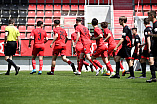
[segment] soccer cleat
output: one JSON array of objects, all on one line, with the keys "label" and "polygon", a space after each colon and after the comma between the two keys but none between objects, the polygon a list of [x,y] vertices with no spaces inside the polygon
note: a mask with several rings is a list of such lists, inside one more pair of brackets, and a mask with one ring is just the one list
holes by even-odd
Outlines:
[{"label": "soccer cleat", "polygon": [[8,71],[4,74],[6,75],[10,75],[10,73]]},{"label": "soccer cleat", "polygon": [[146,76],[141,75],[140,77],[136,77],[139,78],[146,78]]},{"label": "soccer cleat", "polygon": [[30,74],[36,73],[36,69],[32,70],[32,72]]},{"label": "soccer cleat", "polygon": [[110,76],[114,76],[115,74],[115,72],[111,72]]},{"label": "soccer cleat", "polygon": [[42,73],[42,71],[40,71],[39,70],[38,75],[41,75]]},{"label": "soccer cleat", "polygon": [[94,65],[90,64],[91,72],[93,72],[93,66]]},{"label": "soccer cleat", "polygon": [[156,82],[156,78],[152,78],[148,80],[146,80],[146,82],[151,83],[152,82]]},{"label": "soccer cleat", "polygon": [[99,70],[101,70],[101,74],[102,74],[107,70],[103,67]]},{"label": "soccer cleat", "polygon": [[100,69],[97,69],[96,72],[96,76],[98,76]]},{"label": "soccer cleat", "polygon": [[86,72],[88,72],[87,64],[86,66],[85,64]]},{"label": "soccer cleat", "polygon": [[50,72],[52,71],[48,72],[47,71],[47,75],[54,75],[54,72]]},{"label": "soccer cleat", "polygon": [[73,62],[72,64],[71,62],[71,66],[73,70],[74,73],[76,70],[76,69]]},{"label": "soccer cleat", "polygon": [[16,70],[15,76],[16,75],[19,73],[20,67],[18,65],[15,70]]},{"label": "soccer cleat", "polygon": [[74,72],[75,75],[81,75],[81,72],[77,71],[78,72]]},{"label": "soccer cleat", "polygon": [[120,75],[116,75],[116,74],[110,77],[111,78],[120,78]]},{"label": "soccer cleat", "polygon": [[104,76],[110,76],[110,73],[106,73],[104,74],[102,75]]},{"label": "soccer cleat", "polygon": [[125,70],[123,71],[122,72],[122,76],[125,76],[126,72]]},{"label": "soccer cleat", "polygon": [[129,77],[125,79],[135,79],[135,77],[133,76],[129,76]]}]

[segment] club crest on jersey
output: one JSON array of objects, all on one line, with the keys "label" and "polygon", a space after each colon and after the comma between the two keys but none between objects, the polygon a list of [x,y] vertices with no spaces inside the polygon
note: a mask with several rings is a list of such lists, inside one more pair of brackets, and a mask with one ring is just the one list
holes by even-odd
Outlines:
[{"label": "club crest on jersey", "polygon": [[154,32],[157,32],[157,28],[156,29],[155,27]]},{"label": "club crest on jersey", "polygon": [[122,33],[122,36],[126,36],[126,33]]}]

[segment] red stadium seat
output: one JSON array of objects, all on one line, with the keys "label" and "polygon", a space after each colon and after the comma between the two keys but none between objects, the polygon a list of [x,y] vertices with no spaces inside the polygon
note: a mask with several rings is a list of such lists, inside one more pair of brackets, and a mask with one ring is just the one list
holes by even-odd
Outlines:
[{"label": "red stadium seat", "polygon": [[66,11],[70,10],[70,9],[69,5],[63,5],[62,8],[62,10],[66,10]]},{"label": "red stadium seat", "polygon": [[27,26],[27,32],[30,32],[34,29],[36,28],[33,26]]},{"label": "red stadium seat", "polygon": [[150,5],[143,5],[143,10],[151,10],[151,9]]},{"label": "red stadium seat", "polygon": [[50,38],[51,38],[51,33],[47,33],[47,37]]},{"label": "red stadium seat", "polygon": [[139,1],[140,5],[141,4],[141,0],[137,0],[134,0],[134,4],[138,4],[138,1]]},{"label": "red stadium seat", "polygon": [[26,26],[20,26],[18,27],[19,31],[20,32],[26,32]]},{"label": "red stadium seat", "polygon": [[5,33],[1,33],[0,36],[1,39],[4,39],[5,37]]},{"label": "red stadium seat", "polygon": [[53,3],[53,0],[46,0],[46,3]]},{"label": "red stadium seat", "polygon": [[63,4],[66,3],[70,3],[70,0],[63,0],[62,4],[63,2]]},{"label": "red stadium seat", "polygon": [[28,17],[35,17],[35,11],[28,11]]},{"label": "red stadium seat", "polygon": [[35,19],[33,18],[28,18],[28,20],[27,24],[30,25],[34,25],[35,23]]},{"label": "red stadium seat", "polygon": [[54,0],[54,4],[55,3],[61,4],[61,0]]},{"label": "red stadium seat", "polygon": [[78,0],[71,0],[71,4],[78,4]]},{"label": "red stadium seat", "polygon": [[156,0],[151,0],[152,5],[153,4],[156,4],[157,2]]},{"label": "red stadium seat", "polygon": [[54,10],[61,10],[61,5],[54,5]]},{"label": "red stadium seat", "polygon": [[28,10],[36,10],[36,5],[32,4],[30,6],[29,4]]},{"label": "red stadium seat", "polygon": [[46,11],[45,13],[45,17],[52,17],[53,16],[52,11]]},{"label": "red stadium seat", "polygon": [[45,25],[52,25],[52,19],[50,18],[46,18],[45,21]]},{"label": "red stadium seat", "polygon": [[45,10],[53,10],[53,5],[46,5]]},{"label": "red stadium seat", "polygon": [[79,9],[80,11],[84,11],[84,5],[79,5]]},{"label": "red stadium seat", "polygon": [[36,0],[29,0],[29,3],[36,3]]},{"label": "red stadium seat", "polygon": [[2,25],[1,28],[1,32],[5,32],[5,29],[7,25]]},{"label": "red stadium seat", "polygon": [[20,33],[20,37],[21,39],[25,39],[26,38],[25,33]]},{"label": "red stadium seat", "polygon": [[157,5],[152,5],[152,10],[157,10]]},{"label": "red stadium seat", "polygon": [[37,17],[44,17],[44,12],[42,11],[37,11]]},{"label": "red stadium seat", "polygon": [[79,0],[79,4],[85,4],[85,0]]},{"label": "red stadium seat", "polygon": [[44,3],[46,1],[44,0],[38,0],[37,3]]},{"label": "red stadium seat", "polygon": [[38,5],[37,6],[37,10],[44,10],[44,5],[40,5],[42,4]]},{"label": "red stadium seat", "polygon": [[77,11],[78,9],[78,5],[71,5],[71,10]]},{"label": "red stadium seat", "polygon": [[136,15],[139,16],[143,16],[143,13],[141,12],[136,12],[135,15],[136,17]]},{"label": "red stadium seat", "polygon": [[52,26],[45,26],[45,31],[48,32],[52,32]]},{"label": "red stadium seat", "polygon": [[54,17],[61,17],[61,15],[60,11],[54,11]]},{"label": "red stadium seat", "polygon": [[43,18],[37,18],[36,20],[36,24],[39,20],[40,21],[44,22]]},{"label": "red stadium seat", "polygon": [[27,39],[29,39],[31,34],[32,33],[27,33]]},{"label": "red stadium seat", "polygon": [[150,0],[143,0],[143,4],[150,4]]},{"label": "red stadium seat", "polygon": [[144,16],[148,16],[148,13],[146,12],[144,12]]},{"label": "red stadium seat", "polygon": [[135,4],[135,9],[137,12],[137,8],[140,12],[142,9],[142,5],[139,5],[139,9],[137,4],[136,6]]}]

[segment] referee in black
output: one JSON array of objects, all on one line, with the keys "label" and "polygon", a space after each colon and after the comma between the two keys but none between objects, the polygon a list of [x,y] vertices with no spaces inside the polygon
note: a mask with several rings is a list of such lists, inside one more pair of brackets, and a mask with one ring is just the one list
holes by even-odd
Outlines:
[{"label": "referee in black", "polygon": [[[8,63],[8,70],[5,74],[5,75],[9,75],[10,73],[11,65],[13,65],[15,69],[16,73],[14,74],[17,75],[20,69],[20,67],[15,64],[12,60],[13,55],[15,55],[17,49],[19,51],[20,49],[21,40],[20,39],[20,34],[18,30],[14,25],[15,24],[15,20],[14,19],[10,19],[9,21],[9,25],[5,28],[5,32],[4,47],[5,59]],[[18,39],[18,48],[17,48],[17,44],[16,42]]]}]

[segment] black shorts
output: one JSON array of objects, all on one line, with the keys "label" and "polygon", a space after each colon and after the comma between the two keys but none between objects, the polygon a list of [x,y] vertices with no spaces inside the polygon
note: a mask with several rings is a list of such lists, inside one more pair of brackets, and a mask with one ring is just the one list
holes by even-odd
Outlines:
[{"label": "black shorts", "polygon": [[8,56],[15,55],[16,51],[17,45],[16,41],[8,41],[7,44],[8,45],[3,48],[5,49],[4,52],[5,56]]},{"label": "black shorts", "polygon": [[138,57],[137,54],[138,53],[133,53],[132,58],[134,60],[138,59],[139,61],[141,58],[141,53]]},{"label": "black shorts", "polygon": [[117,55],[118,56],[122,57],[120,58],[132,59],[131,56],[131,49],[133,48],[129,47],[125,47],[123,46],[119,51]]},{"label": "black shorts", "polygon": [[151,47],[150,57],[157,57],[157,43],[155,41]]},{"label": "black shorts", "polygon": [[148,50],[143,50],[141,57],[141,58],[145,59],[149,59],[149,57],[153,57],[152,54],[153,53],[148,53]]}]

